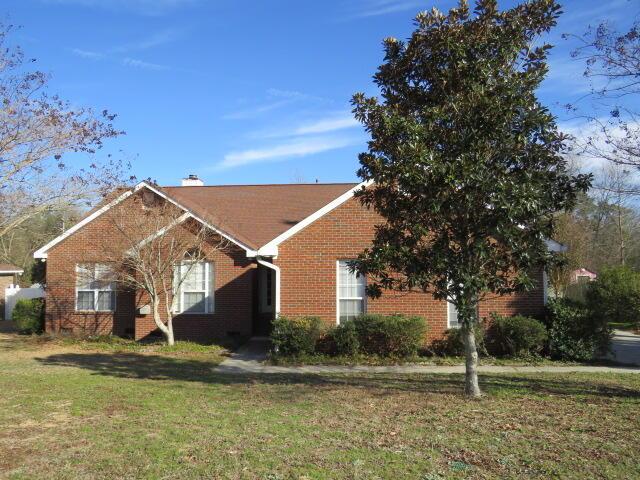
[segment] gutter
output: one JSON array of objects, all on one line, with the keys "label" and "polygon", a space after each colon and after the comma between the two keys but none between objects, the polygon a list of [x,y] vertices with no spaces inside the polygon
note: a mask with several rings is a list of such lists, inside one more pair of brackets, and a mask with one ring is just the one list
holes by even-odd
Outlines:
[{"label": "gutter", "polygon": [[275,273],[275,317],[277,318],[280,314],[280,279],[281,275],[280,269],[278,266],[264,260],[259,256],[255,256],[257,263],[261,265],[274,271]]}]

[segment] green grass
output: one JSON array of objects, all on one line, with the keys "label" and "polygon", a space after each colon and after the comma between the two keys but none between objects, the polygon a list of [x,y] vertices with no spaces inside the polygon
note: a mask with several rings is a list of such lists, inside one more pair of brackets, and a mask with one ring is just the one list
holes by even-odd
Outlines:
[{"label": "green grass", "polygon": [[640,325],[636,322],[615,322],[611,321],[613,322],[609,322],[609,324],[612,328],[621,330],[632,331],[639,331],[640,329]]},{"label": "green grass", "polygon": [[110,335],[100,335],[82,338],[70,337],[51,340],[59,342],[63,345],[74,346],[86,350],[94,350],[117,353],[121,353],[125,352],[136,353],[181,354],[191,355],[196,354],[207,354],[221,357],[229,351],[219,344],[205,345],[188,341],[176,341],[174,345],[170,346],[160,339],[154,341],[142,342],[137,342],[133,340]]},{"label": "green grass", "polygon": [[309,479],[580,478],[639,478],[640,458],[635,454],[640,446],[640,374],[588,374],[482,375],[481,382],[487,395],[479,401],[468,401],[460,394],[463,378],[459,375],[224,375],[213,372],[220,357],[212,352],[176,355],[162,352],[120,351],[3,335],[0,344],[0,478],[20,479],[131,478]]}]

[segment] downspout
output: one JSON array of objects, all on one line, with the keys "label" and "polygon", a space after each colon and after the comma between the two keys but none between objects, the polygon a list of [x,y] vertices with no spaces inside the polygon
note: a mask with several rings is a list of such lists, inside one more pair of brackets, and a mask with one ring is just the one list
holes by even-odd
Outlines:
[{"label": "downspout", "polygon": [[267,268],[272,269],[275,273],[275,317],[277,318],[280,313],[280,269],[278,266],[264,260],[260,256],[256,256],[257,263]]}]

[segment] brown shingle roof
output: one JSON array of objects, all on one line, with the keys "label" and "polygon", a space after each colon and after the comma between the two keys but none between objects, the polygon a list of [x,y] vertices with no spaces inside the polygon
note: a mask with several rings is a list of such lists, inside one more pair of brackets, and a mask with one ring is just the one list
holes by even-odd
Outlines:
[{"label": "brown shingle roof", "polygon": [[4,273],[9,272],[13,273],[14,272],[18,273],[23,271],[23,269],[14,265],[10,264],[4,264],[0,263],[0,273]]},{"label": "brown shingle roof", "polygon": [[161,187],[162,191],[191,211],[251,248],[257,249],[357,185],[356,183],[341,183],[337,184],[287,184],[172,187]]}]

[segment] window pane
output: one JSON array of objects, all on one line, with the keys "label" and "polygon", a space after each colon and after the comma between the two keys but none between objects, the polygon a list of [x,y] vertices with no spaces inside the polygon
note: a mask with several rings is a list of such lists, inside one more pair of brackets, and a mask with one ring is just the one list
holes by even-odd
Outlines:
[{"label": "window pane", "polygon": [[100,311],[110,311],[114,310],[114,302],[115,292],[109,291],[98,291],[98,302],[97,309]]},{"label": "window pane", "polygon": [[92,285],[92,289],[98,289],[103,290],[112,289],[114,280],[114,275],[112,269],[109,265],[99,264],[95,265],[94,281]]},{"label": "window pane", "polygon": [[345,260],[339,263],[339,298],[363,298],[365,295],[365,277],[354,272],[355,273],[350,272],[348,264]]},{"label": "window pane", "polygon": [[205,292],[184,292],[184,302],[183,311],[188,312],[196,312],[205,313]]},{"label": "window pane", "polygon": [[459,327],[458,318],[458,314],[456,306],[452,303],[448,303],[448,318],[449,326],[450,328],[454,328]]},{"label": "window pane", "polygon": [[363,300],[340,300],[340,320],[341,322],[353,319],[363,313]]},{"label": "window pane", "polygon": [[76,268],[76,284],[78,289],[91,289],[94,276],[93,275],[93,269],[91,265],[83,265],[79,264]]},{"label": "window pane", "polygon": [[205,263],[197,263],[195,264],[188,264],[183,266],[184,270],[183,270],[186,275],[183,285],[183,289],[186,291],[191,290],[206,290],[205,279]]},{"label": "window pane", "polygon": [[94,292],[90,291],[77,291],[77,310],[94,310]]}]

